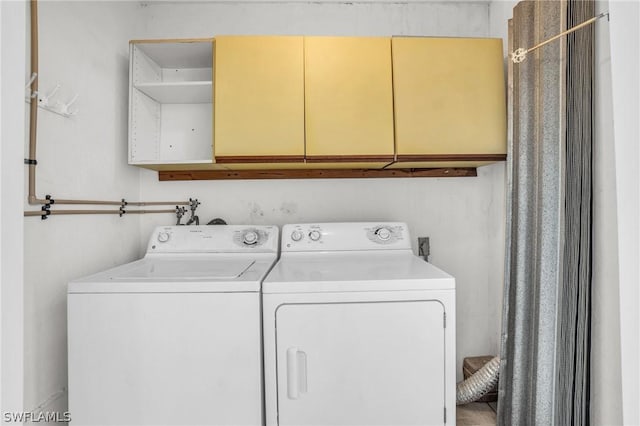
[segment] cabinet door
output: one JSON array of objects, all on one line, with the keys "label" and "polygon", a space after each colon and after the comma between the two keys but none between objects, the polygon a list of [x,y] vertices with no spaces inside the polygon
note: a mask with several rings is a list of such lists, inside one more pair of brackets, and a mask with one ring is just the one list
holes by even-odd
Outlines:
[{"label": "cabinet door", "polygon": [[223,36],[215,38],[214,88],[214,153],[216,162],[224,163],[304,161],[304,104],[303,37],[265,36]]},{"label": "cabinet door", "polygon": [[292,304],[282,305],[276,312],[276,333],[278,418],[280,426],[419,425],[444,424],[445,390],[445,330],[443,326],[444,306],[437,301],[401,301],[397,302]]},{"label": "cabinet door", "polygon": [[501,39],[394,37],[392,41],[396,147],[399,161],[451,161],[500,160],[506,157],[506,107],[502,44]]},{"label": "cabinet door", "polygon": [[336,37],[304,37],[305,73],[305,98],[306,154],[308,161],[388,161],[393,159],[393,107],[391,61],[391,46],[389,38]]}]

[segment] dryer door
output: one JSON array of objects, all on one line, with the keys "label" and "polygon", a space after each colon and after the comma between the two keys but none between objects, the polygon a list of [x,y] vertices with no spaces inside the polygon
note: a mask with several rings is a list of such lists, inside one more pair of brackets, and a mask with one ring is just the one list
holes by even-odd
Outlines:
[{"label": "dryer door", "polygon": [[278,416],[280,426],[333,425],[432,425],[445,423],[445,354],[444,307],[438,300],[416,301],[298,304],[282,305],[276,313],[277,341]]}]

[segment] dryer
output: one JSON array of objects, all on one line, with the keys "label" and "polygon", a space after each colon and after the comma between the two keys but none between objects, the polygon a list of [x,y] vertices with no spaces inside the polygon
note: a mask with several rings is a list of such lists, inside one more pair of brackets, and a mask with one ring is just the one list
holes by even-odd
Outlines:
[{"label": "dryer", "polygon": [[453,277],[414,255],[411,249],[409,229],[402,223],[324,223],[320,224],[292,224],[283,227],[280,259],[263,283],[263,306],[266,424],[270,426],[346,425],[416,425],[455,424],[455,282]]},{"label": "dryer", "polygon": [[277,259],[278,247],[278,228],[270,226],[168,226],[155,228],[143,259],[68,283],[68,346],[69,410],[73,425],[263,425],[260,286],[262,281]]}]

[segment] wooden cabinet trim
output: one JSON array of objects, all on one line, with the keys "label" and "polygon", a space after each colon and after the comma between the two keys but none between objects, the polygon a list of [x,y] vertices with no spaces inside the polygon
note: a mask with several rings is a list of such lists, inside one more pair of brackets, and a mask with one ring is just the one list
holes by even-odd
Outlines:
[{"label": "wooden cabinet trim", "polygon": [[322,155],[323,156],[317,155],[318,156],[307,156],[306,159],[307,163],[332,163],[355,162],[392,162],[394,159],[392,155]]},{"label": "wooden cabinet trim", "polygon": [[426,154],[428,155],[398,155],[396,161],[399,162],[408,162],[431,161],[505,161],[508,155],[504,154],[436,154],[432,155]]},{"label": "wooden cabinet trim", "polygon": [[285,155],[283,156],[216,156],[215,161],[221,164],[248,163],[304,163],[304,155]]},{"label": "wooden cabinet trim", "polygon": [[475,168],[437,168],[435,169],[322,169],[274,170],[238,170],[234,171],[212,170],[172,171],[159,171],[159,181],[222,180],[261,179],[324,179],[347,178],[406,178],[429,177],[476,177],[477,173]]}]

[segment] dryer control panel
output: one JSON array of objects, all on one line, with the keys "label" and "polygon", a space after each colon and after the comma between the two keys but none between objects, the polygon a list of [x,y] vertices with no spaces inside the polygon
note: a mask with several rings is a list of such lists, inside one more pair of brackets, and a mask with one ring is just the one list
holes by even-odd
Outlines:
[{"label": "dryer control panel", "polygon": [[151,235],[147,249],[147,253],[221,253],[260,252],[277,253],[278,247],[279,232],[277,226],[230,225],[205,225],[201,226],[158,226]]},{"label": "dryer control panel", "polygon": [[390,250],[411,250],[410,235],[406,224],[395,222],[360,222],[356,223],[328,223],[306,224],[288,224],[283,227],[282,238],[282,252],[327,251]]}]

